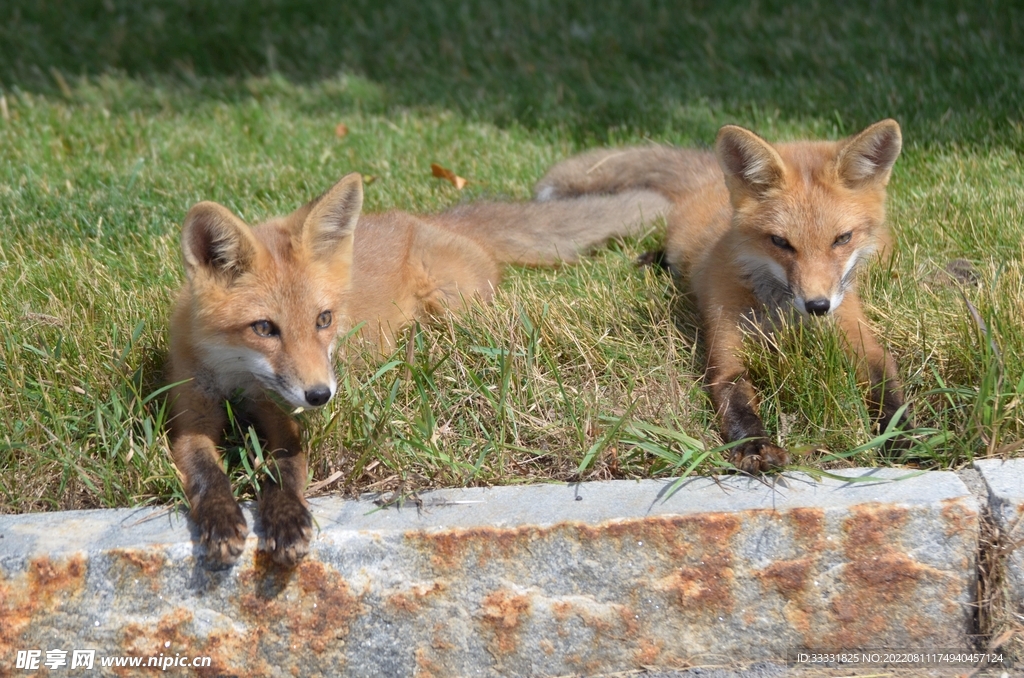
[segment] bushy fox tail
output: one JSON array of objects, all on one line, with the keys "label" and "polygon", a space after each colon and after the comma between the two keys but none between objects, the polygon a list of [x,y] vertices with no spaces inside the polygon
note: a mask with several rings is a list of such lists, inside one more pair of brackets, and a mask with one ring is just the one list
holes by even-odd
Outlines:
[{"label": "bushy fox tail", "polygon": [[553,166],[536,185],[534,190],[537,201],[558,200],[591,194],[613,194],[634,190],[654,191],[670,198],[690,191],[714,176],[718,169],[713,153],[655,145],[614,149],[597,149],[572,157]]},{"label": "bushy fox tail", "polygon": [[521,203],[473,203],[461,206],[426,219],[434,224],[474,240],[492,254],[498,262],[537,266],[554,265],[561,262],[574,263],[582,255],[604,244],[611,238],[643,234],[649,223],[668,212],[670,204],[666,198],[653,191],[624,191],[616,195],[581,196],[566,200],[540,201]]}]

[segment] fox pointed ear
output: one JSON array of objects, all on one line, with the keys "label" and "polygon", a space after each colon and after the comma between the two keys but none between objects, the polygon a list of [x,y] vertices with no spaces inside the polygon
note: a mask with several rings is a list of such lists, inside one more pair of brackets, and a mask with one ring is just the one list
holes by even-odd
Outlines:
[{"label": "fox pointed ear", "polygon": [[836,160],[837,169],[840,177],[848,187],[859,187],[873,182],[885,187],[888,182],[892,168],[901,151],[902,141],[900,126],[895,120],[885,119],[872,125],[847,141],[840,150]]},{"label": "fox pointed ear", "polygon": [[303,244],[317,257],[331,257],[338,253],[340,248],[346,247],[351,251],[352,237],[362,208],[363,196],[361,174],[351,172],[340,180],[313,204],[303,224],[301,234]]},{"label": "fox pointed ear", "polygon": [[249,227],[229,210],[223,206],[213,202],[201,202],[190,208],[184,223],[181,242],[187,277],[192,280],[198,272],[203,271],[232,280],[241,274],[250,269],[257,255],[258,245]]},{"label": "fox pointed ear", "polygon": [[771,145],[752,132],[741,127],[727,124],[719,130],[715,145],[715,153],[721,168],[726,177],[726,182],[731,194],[738,192],[751,194],[758,196],[780,185],[784,178],[785,166],[781,157]]}]

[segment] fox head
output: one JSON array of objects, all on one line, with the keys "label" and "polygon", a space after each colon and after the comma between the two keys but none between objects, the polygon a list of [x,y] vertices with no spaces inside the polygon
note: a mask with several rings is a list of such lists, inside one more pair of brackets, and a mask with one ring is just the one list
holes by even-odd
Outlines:
[{"label": "fox head", "polygon": [[884,120],[839,143],[797,143],[774,147],[747,129],[728,125],[719,130],[714,151],[725,176],[734,213],[732,226],[736,256],[744,273],[751,278],[755,292],[764,302],[790,301],[802,314],[823,315],[836,309],[855,280],[858,265],[889,244],[885,222],[885,188],[901,148],[901,131],[895,120]]},{"label": "fox head", "polygon": [[332,398],[338,386],[332,363],[343,300],[351,277],[353,236],[363,200],[361,177],[355,173],[345,176],[325,194],[288,216],[251,228],[226,208],[213,202],[201,202],[190,209],[182,230],[182,247],[191,303],[191,340],[204,371],[224,391],[257,385],[278,395],[290,405],[299,409],[323,406]]}]

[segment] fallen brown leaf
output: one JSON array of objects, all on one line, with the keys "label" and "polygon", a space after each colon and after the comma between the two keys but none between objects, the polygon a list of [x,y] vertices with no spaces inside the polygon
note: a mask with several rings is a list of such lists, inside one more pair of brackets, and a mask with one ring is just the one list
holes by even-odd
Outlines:
[{"label": "fallen brown leaf", "polygon": [[345,137],[348,133],[349,129],[346,124],[342,122],[338,124],[335,128],[335,134],[337,138],[341,138]]},{"label": "fallen brown leaf", "polygon": [[453,171],[433,162],[431,166],[432,173],[434,177],[445,179],[454,185],[459,190],[463,189],[468,182],[466,179],[457,175]]}]

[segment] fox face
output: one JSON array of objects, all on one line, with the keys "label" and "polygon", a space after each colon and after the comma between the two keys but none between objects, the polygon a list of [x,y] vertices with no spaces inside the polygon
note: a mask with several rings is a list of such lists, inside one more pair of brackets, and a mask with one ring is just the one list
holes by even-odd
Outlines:
[{"label": "fox face", "polygon": [[734,207],[731,244],[735,259],[760,302],[775,308],[791,306],[804,315],[825,315],[837,309],[854,283],[859,265],[889,245],[885,225],[885,186],[902,144],[897,123],[889,121],[877,124],[830,153],[830,145],[810,143],[783,148],[783,154],[748,130],[727,125],[719,134],[716,151]]},{"label": "fox face", "polygon": [[318,407],[331,400],[337,385],[332,362],[337,329],[333,316],[339,314],[340,292],[345,290],[346,282],[343,271],[314,275],[291,258],[271,257],[267,266],[241,275],[228,289],[207,289],[194,297],[194,303],[200,308],[202,335],[195,337],[202,362],[216,377],[219,390],[226,392],[255,385],[277,394],[292,407]]},{"label": "fox face", "polygon": [[293,408],[317,408],[329,402],[337,388],[333,359],[344,297],[350,282],[353,233],[363,200],[359,175],[348,175],[322,197],[289,216],[251,228],[222,206],[208,202],[196,204],[186,218],[182,240],[190,293],[192,342],[201,366],[195,378],[208,389],[224,395],[236,390],[273,392]]},{"label": "fox face", "polygon": [[813,185],[792,187],[778,195],[758,201],[746,209],[734,226],[745,246],[737,251],[736,259],[760,301],[770,306],[792,305],[803,315],[824,315],[838,308],[855,279],[860,264],[870,259],[885,244],[884,213],[881,201],[869,201],[864,205],[852,204],[844,192]]}]

